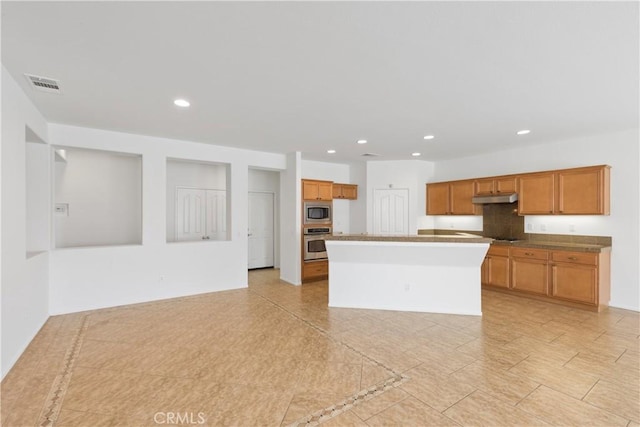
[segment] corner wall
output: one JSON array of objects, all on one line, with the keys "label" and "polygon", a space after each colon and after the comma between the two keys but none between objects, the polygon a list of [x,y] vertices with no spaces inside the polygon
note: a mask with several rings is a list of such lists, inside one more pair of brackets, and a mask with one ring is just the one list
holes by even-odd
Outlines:
[{"label": "corner wall", "polygon": [[[569,168],[605,164],[611,165],[611,216],[525,216],[525,232],[563,234],[605,235],[612,236],[611,295],[610,306],[640,311],[640,240],[639,219],[640,215],[639,134],[637,129],[611,134],[571,139],[459,159],[437,162],[434,181],[440,181]],[[528,231],[529,223],[534,230]]]},{"label": "corner wall", "polygon": [[[59,314],[231,289],[247,287],[247,237],[248,169],[254,167],[281,170],[286,166],[284,155],[237,149],[206,144],[55,124],[49,124],[49,133],[52,144],[83,148],[100,149],[142,155],[143,220],[142,245],[58,249],[51,252],[50,295],[50,313]],[[230,241],[181,242],[166,243],[166,226],[167,210],[166,171],[167,158],[230,164],[229,200],[231,212]]]},{"label": "corner wall", "polygon": [[[50,223],[40,223],[36,230],[46,236],[32,236],[38,243],[38,248],[44,247],[44,251],[27,258],[27,249],[26,141],[26,126],[43,141],[47,140],[47,124],[44,119],[10,75],[6,69],[2,66],[2,95],[1,194],[2,211],[1,226],[1,262],[0,309],[1,326],[0,379],[4,377],[48,318],[48,288],[49,254],[46,250],[49,246],[50,238]],[[38,207],[50,209],[50,186],[38,189],[47,202]],[[48,162],[37,166],[47,171],[49,166]]]}]

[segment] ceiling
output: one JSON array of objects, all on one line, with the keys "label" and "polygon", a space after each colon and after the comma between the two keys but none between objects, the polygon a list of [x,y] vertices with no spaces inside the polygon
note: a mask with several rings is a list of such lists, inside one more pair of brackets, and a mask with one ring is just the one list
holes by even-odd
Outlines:
[{"label": "ceiling", "polygon": [[[71,2],[2,2],[2,62],[48,121],[273,152],[303,151],[303,158],[342,162],[364,160],[363,153],[377,153],[377,159],[411,159],[411,152],[421,152],[421,160],[439,160],[574,137],[638,128],[639,78],[639,4],[635,2]],[[24,73],[59,79],[63,94],[41,93],[30,88]],[[176,97],[188,98],[192,107],[183,110],[172,104]],[[516,136],[520,129],[531,129],[528,135]],[[432,141],[422,139],[427,134],[436,135]],[[368,144],[355,144],[364,138]]]}]

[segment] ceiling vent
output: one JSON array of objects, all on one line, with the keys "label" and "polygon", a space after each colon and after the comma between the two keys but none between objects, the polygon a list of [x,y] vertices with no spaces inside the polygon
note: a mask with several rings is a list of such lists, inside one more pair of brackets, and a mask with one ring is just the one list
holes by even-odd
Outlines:
[{"label": "ceiling vent", "polygon": [[367,157],[377,157],[381,155],[374,153],[365,153],[360,156]]},{"label": "ceiling vent", "polygon": [[53,93],[60,94],[61,92],[60,86],[58,81],[54,79],[50,78],[42,77],[33,75],[25,74],[25,75],[33,89],[49,93]]}]

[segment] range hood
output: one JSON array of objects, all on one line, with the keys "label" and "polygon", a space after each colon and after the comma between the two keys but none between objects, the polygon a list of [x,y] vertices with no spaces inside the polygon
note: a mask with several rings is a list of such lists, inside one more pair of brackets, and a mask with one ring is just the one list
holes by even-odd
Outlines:
[{"label": "range hood", "polygon": [[512,203],[518,200],[518,193],[506,193],[504,194],[492,195],[480,196],[476,196],[472,198],[472,203],[477,204],[481,204],[504,203]]}]

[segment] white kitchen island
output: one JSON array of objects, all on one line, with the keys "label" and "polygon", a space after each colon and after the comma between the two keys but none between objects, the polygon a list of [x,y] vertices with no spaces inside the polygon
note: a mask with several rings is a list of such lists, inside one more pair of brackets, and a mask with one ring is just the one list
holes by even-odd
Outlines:
[{"label": "white kitchen island", "polygon": [[475,315],[481,315],[481,266],[492,239],[468,235],[386,236],[362,235],[334,235],[325,239],[329,262],[329,307],[342,307]]}]

